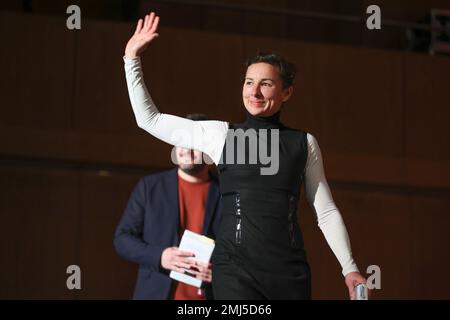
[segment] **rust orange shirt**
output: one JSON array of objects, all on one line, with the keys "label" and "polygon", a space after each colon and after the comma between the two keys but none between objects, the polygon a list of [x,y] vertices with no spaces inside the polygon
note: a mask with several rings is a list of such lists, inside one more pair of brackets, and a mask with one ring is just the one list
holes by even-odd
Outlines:
[{"label": "rust orange shirt", "polygon": [[[187,181],[178,176],[178,184],[179,202],[180,218],[179,231],[181,236],[186,229],[196,233],[202,234],[205,214],[205,209],[210,183],[209,181],[194,183]],[[198,295],[198,288],[180,282],[176,282],[173,295],[173,300],[201,300],[205,299],[204,295]]]}]

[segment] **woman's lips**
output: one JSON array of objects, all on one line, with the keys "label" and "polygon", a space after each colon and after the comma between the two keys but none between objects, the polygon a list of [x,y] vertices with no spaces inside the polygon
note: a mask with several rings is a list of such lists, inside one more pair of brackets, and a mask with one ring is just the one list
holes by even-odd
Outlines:
[{"label": "woman's lips", "polygon": [[249,101],[251,105],[259,106],[264,105],[264,101]]}]

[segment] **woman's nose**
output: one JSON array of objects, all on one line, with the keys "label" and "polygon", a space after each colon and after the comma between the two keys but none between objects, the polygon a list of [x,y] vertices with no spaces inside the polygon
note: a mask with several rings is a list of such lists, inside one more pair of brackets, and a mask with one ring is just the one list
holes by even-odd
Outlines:
[{"label": "woman's nose", "polygon": [[259,96],[261,95],[260,86],[258,85],[254,85],[251,89],[251,94],[254,96]]}]

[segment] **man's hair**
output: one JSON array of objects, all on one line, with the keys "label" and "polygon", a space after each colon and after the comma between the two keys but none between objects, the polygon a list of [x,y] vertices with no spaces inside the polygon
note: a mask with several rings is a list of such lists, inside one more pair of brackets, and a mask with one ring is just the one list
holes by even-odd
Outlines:
[{"label": "man's hair", "polygon": [[244,65],[246,69],[253,64],[258,63],[266,63],[274,66],[278,68],[282,80],[283,90],[293,85],[294,80],[296,73],[296,69],[295,65],[291,63],[286,60],[281,56],[275,53],[270,53],[260,52],[255,56],[250,58],[246,61]]},{"label": "man's hair", "polygon": [[185,117],[185,118],[196,121],[208,120],[208,119],[206,115],[201,113],[193,113],[191,114],[187,114]]}]

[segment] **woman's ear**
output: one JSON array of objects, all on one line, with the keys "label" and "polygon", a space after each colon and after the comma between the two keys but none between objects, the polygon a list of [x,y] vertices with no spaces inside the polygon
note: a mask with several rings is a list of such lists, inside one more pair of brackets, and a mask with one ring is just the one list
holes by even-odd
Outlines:
[{"label": "woman's ear", "polygon": [[292,85],[290,86],[286,89],[284,89],[284,93],[283,102],[285,102],[289,100],[293,93],[293,87]]}]

